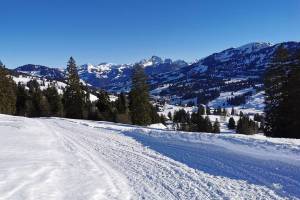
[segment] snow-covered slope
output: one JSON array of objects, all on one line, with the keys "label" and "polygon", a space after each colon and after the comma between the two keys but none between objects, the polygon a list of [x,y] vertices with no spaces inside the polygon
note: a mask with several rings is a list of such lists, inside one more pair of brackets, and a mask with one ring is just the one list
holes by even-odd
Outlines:
[{"label": "snow-covered slope", "polygon": [[[39,83],[41,91],[42,90],[44,90],[52,86],[56,87],[58,93],[62,95],[64,90],[67,85],[66,83],[60,81],[48,79],[41,77],[32,76],[24,75],[13,75],[12,78],[14,80],[16,84],[20,84],[25,85],[25,89],[26,87],[28,89],[26,85],[30,81],[35,80]],[[98,98],[94,94],[90,94],[90,100],[93,102],[97,100]],[[113,99],[116,97],[112,95],[112,99]],[[112,100],[114,101],[116,100]]]},{"label": "snow-covered slope", "polygon": [[[254,42],[235,48],[230,48],[220,52],[212,54],[193,63],[189,64],[181,60],[173,61],[170,59],[163,59],[156,56],[136,62],[143,66],[149,78],[150,89],[155,96],[168,99],[170,103],[186,104],[186,102],[192,101],[198,104],[206,104],[218,97],[217,93],[233,92],[251,87],[255,85],[263,84],[263,74],[271,61],[277,48],[282,44],[292,54],[300,49],[300,42],[287,42],[276,44]],[[120,64],[102,63],[97,65],[87,64],[78,67],[80,78],[89,84],[96,87],[100,87],[111,92],[129,91],[131,86],[131,79],[133,64]],[[65,73],[57,69],[48,68],[41,66],[27,65],[16,69],[16,71],[44,77],[48,75],[49,78],[57,75],[60,79]],[[254,104],[250,103],[246,107]]]},{"label": "snow-covered slope", "polygon": [[166,131],[104,122],[96,122],[55,118],[35,119],[0,115],[0,199],[125,199],[273,199],[300,199],[299,187],[300,183],[300,140],[284,139],[269,139],[262,136],[252,136],[220,135]]}]

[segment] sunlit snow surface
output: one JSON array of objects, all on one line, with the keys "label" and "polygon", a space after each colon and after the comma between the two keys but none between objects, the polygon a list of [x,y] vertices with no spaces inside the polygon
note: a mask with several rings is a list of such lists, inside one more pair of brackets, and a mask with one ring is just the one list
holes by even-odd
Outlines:
[{"label": "sunlit snow surface", "polygon": [[191,133],[160,130],[156,128],[145,128],[106,122],[99,122],[54,118],[41,118],[31,119],[19,117],[0,115],[0,199],[130,199],[300,199],[300,141],[295,139],[271,139],[260,135],[248,136],[229,134],[219,134]]}]

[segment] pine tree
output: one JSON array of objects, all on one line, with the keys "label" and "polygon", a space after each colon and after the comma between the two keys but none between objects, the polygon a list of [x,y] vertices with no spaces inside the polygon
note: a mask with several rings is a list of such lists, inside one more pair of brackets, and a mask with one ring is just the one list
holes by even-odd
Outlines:
[{"label": "pine tree", "polygon": [[0,113],[7,114],[15,114],[16,110],[16,85],[12,79],[9,75],[7,70],[4,65],[0,62]]},{"label": "pine tree", "polygon": [[252,120],[248,118],[250,117],[245,116],[241,117],[238,121],[236,131],[238,134],[242,134],[249,135],[256,134],[258,131],[258,127],[257,123],[256,123]]},{"label": "pine tree", "polygon": [[151,117],[151,111],[152,113],[151,106],[149,100],[149,95],[147,82],[147,78],[145,74],[144,69],[139,65],[135,65],[132,77],[132,87],[129,95],[130,103],[130,107],[129,105],[131,116],[132,122],[133,124],[142,125],[146,125],[150,124],[152,120]]},{"label": "pine tree", "polygon": [[300,56],[299,58],[299,64],[291,70],[289,75],[288,78],[288,83],[287,88],[288,96],[286,100],[287,108],[290,108],[287,112],[285,116],[285,120],[287,121],[288,127],[287,125],[285,132],[280,136],[300,139],[300,116],[299,118],[300,110]]},{"label": "pine tree", "polygon": [[228,125],[229,130],[230,129],[235,129],[236,127],[235,121],[233,117],[230,117]]},{"label": "pine tree", "polygon": [[213,131],[213,127],[209,117],[207,115],[204,120],[204,125],[205,123],[204,127],[204,131],[207,132],[212,132]]},{"label": "pine tree", "polygon": [[98,99],[96,103],[96,105],[102,117],[101,121],[102,120],[109,121],[116,121],[117,116],[116,116],[117,114],[114,109],[110,100],[108,93],[104,91],[99,91],[97,95]]},{"label": "pine tree", "polygon": [[28,116],[28,112],[27,103],[28,105],[27,101],[29,100],[29,96],[28,92],[25,87],[24,85],[19,82],[17,86],[17,90],[16,97],[17,95],[16,102],[16,115],[21,116]]},{"label": "pine tree", "polygon": [[168,116],[169,120],[171,120],[172,122],[173,118],[172,113],[170,112],[168,112]]},{"label": "pine tree", "polygon": [[80,84],[80,80],[78,74],[75,60],[71,57],[68,62],[67,70],[68,80],[67,79],[68,84],[66,87],[63,97],[63,101],[65,116],[68,118],[75,118],[80,119],[84,117],[85,95],[82,89],[82,85]]},{"label": "pine tree", "polygon": [[205,107],[203,105],[199,105],[198,108],[198,114],[203,115],[205,115]]},{"label": "pine tree", "polygon": [[28,103],[26,106],[28,110],[27,112],[29,117],[44,117],[49,116],[49,105],[47,100],[43,95],[42,91],[41,91],[39,83],[35,79],[28,82],[27,85],[29,89],[29,93],[28,91],[29,97],[29,102],[26,103]]},{"label": "pine tree", "polygon": [[118,98],[116,102],[116,107],[118,111],[118,113],[123,114],[127,112],[127,105],[128,107],[127,103],[128,105],[127,100],[125,95],[123,92],[119,94],[118,97]]},{"label": "pine tree", "polygon": [[233,106],[231,110],[231,115],[235,115],[236,111],[235,113],[235,110]]},{"label": "pine tree", "polygon": [[[273,137],[295,137],[299,131],[294,129],[299,126],[292,127],[296,124],[294,119],[300,118],[296,115],[292,112],[297,109],[297,103],[293,103],[296,99],[299,93],[299,83],[297,86],[297,78],[292,78],[297,76],[294,70],[293,63],[294,59],[290,56],[287,50],[283,46],[279,46],[277,50],[274,58],[272,63],[269,67],[265,75],[265,91],[266,95],[265,100],[265,111],[266,115],[265,122],[265,135]],[[291,108],[292,105],[296,107]],[[299,67],[295,67],[296,70]]]},{"label": "pine tree", "polygon": [[43,92],[45,96],[46,97],[49,104],[49,111],[51,116],[61,117],[63,114],[63,110],[62,99],[60,95],[58,93],[57,88],[53,85],[44,90]]},{"label": "pine tree", "polygon": [[220,133],[220,124],[217,118],[215,122],[214,121],[212,132],[215,133]]}]

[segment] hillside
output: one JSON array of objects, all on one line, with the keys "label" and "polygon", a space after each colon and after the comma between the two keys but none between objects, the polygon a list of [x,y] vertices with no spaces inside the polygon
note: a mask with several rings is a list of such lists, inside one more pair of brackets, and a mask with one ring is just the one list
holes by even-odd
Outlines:
[{"label": "hillside", "polygon": [[6,184],[0,184],[0,199],[147,199],[300,199],[299,187],[300,183],[300,144],[298,140],[288,139],[272,139],[257,135],[251,136],[176,132],[145,128],[105,122],[96,122],[55,118],[39,118],[33,119],[0,115],[0,175]]},{"label": "hillside", "polygon": [[[253,87],[259,90],[253,90],[253,96],[257,95],[263,87],[262,75],[264,74],[265,70],[270,63],[278,46],[282,44],[286,48],[292,53],[296,50],[300,48],[300,43],[296,42],[287,42],[278,44],[260,43],[255,43],[248,44],[235,48],[230,48],[220,52],[211,55],[189,64],[182,60],[173,61],[170,59],[163,59],[156,56],[136,62],[143,66],[149,77],[150,88],[152,95],[158,99],[162,99],[166,100],[172,104],[185,104],[193,102],[195,104],[201,103],[206,104],[220,96],[220,93],[229,92],[234,92]],[[85,64],[78,67],[79,76],[84,81],[92,86],[102,88],[111,92],[129,91],[131,83],[131,75],[134,64],[120,64],[102,63],[97,65]],[[60,80],[66,75],[64,70],[35,65],[25,65],[15,69],[15,71],[37,76]]]}]

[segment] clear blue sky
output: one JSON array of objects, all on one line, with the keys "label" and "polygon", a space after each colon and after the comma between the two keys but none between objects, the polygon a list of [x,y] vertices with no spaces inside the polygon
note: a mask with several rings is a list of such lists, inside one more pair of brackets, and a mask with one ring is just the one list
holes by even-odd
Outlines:
[{"label": "clear blue sky", "polygon": [[70,56],[74,57],[78,64],[107,62],[120,63],[130,63],[155,55],[176,59],[183,59],[190,61],[206,56],[214,52],[255,41],[263,41],[275,43],[285,41],[300,41],[300,0],[80,0],[1,0],[0,5],[0,60],[10,68],[29,63],[40,64],[55,67],[65,67],[67,61]]}]

